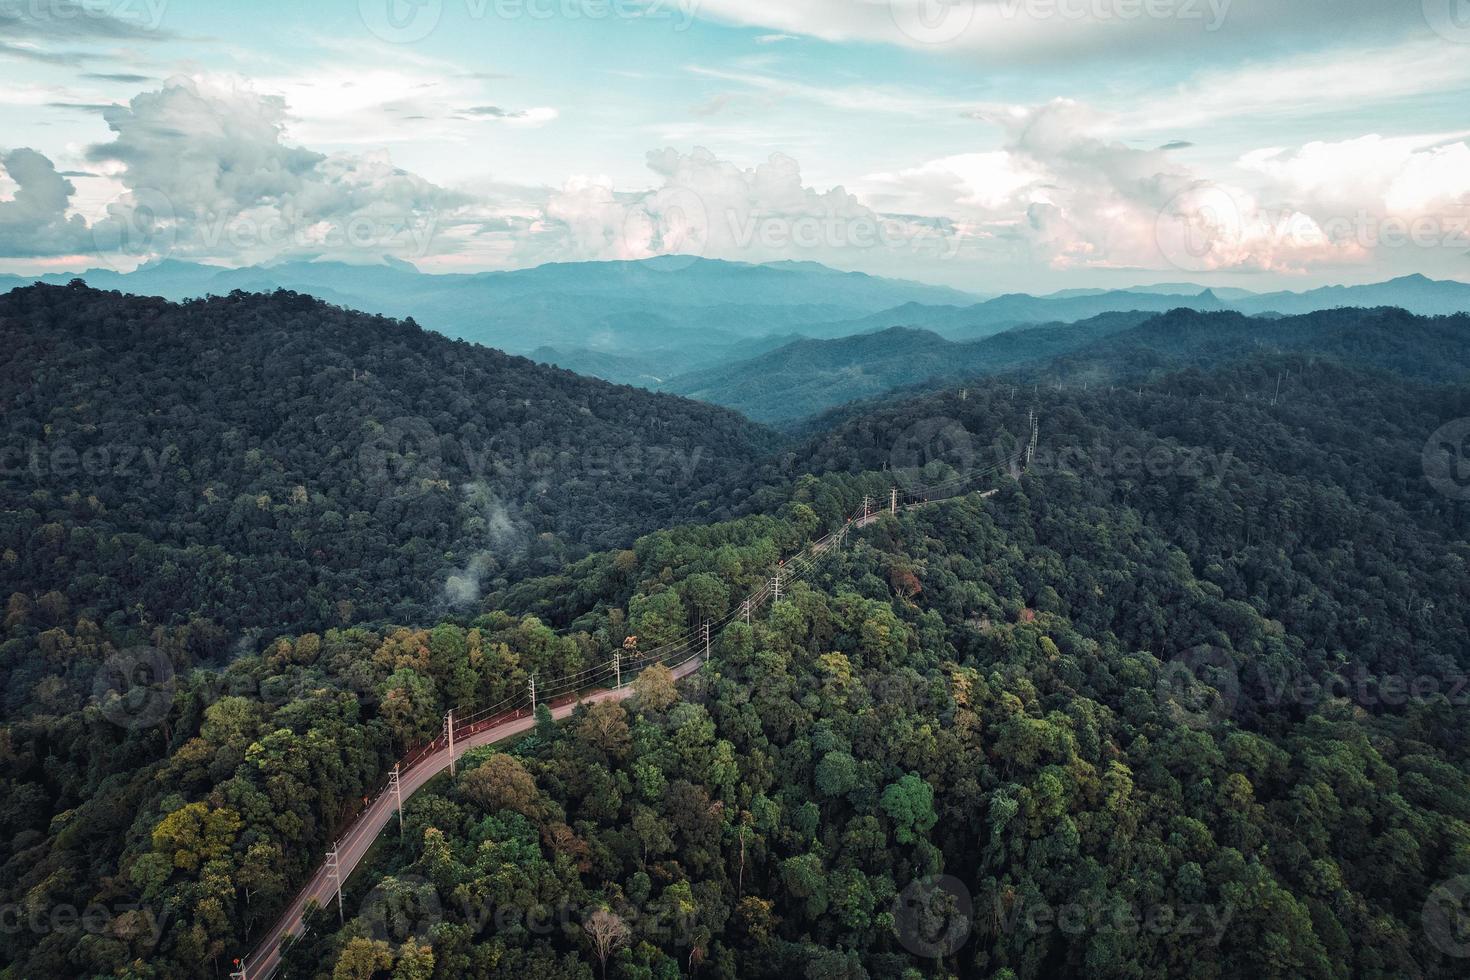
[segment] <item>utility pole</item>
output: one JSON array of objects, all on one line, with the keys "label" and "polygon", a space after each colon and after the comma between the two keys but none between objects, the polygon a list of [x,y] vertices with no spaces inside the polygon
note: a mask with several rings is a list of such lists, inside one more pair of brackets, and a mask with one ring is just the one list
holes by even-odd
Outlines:
[{"label": "utility pole", "polygon": [[400,782],[400,766],[396,762],[389,776],[389,786],[395,798],[400,824],[400,836],[404,836],[404,823]]},{"label": "utility pole", "polygon": [[863,520],[865,524],[869,516],[871,499],[871,495],[864,495],[863,502]]},{"label": "utility pole", "polygon": [[229,974],[230,980],[246,980],[245,964],[238,958],[233,961],[234,968],[236,969]]},{"label": "utility pole", "polygon": [[1028,414],[1029,437],[1025,452],[1025,465],[1028,470],[1032,464],[1038,440],[1039,424],[1035,411],[1031,409]]},{"label": "utility pole", "polygon": [[530,706],[533,714],[537,705],[536,692],[535,675],[533,674],[528,678],[529,688]]},{"label": "utility pole", "polygon": [[702,629],[705,647],[705,660],[709,661],[711,653],[711,628],[709,622],[706,620],[703,625]]},{"label": "utility pole", "polygon": [[742,601],[742,611],[746,625],[749,626],[751,618],[751,600],[748,598]]},{"label": "utility pole", "polygon": [[890,490],[890,514],[896,514],[898,492],[896,488]]},{"label": "utility pole", "polygon": [[446,717],[445,728],[447,736],[449,755],[449,766],[451,777],[455,775],[454,735],[453,716],[453,709],[450,709]]},{"label": "utility pole", "polygon": [[338,845],[335,841],[332,850],[328,852],[326,859],[326,865],[328,876],[334,883],[339,914],[339,924],[345,924],[345,914],[343,910],[342,895],[341,890],[342,886],[338,850]]},{"label": "utility pole", "polygon": [[613,654],[613,666],[615,674],[615,689],[621,689],[621,674],[620,651],[615,650]]},{"label": "utility pole", "polygon": [[772,581],[773,583],[773,604],[780,602],[781,578],[779,571]]}]

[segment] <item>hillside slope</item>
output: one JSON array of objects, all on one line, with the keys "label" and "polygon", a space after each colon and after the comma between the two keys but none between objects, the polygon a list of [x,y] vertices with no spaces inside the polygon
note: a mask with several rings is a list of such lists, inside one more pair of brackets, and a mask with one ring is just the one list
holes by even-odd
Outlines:
[{"label": "hillside slope", "polygon": [[[24,929],[0,940],[23,975],[94,975],[141,955],[167,980],[208,974],[269,925],[397,753],[436,732],[446,705],[517,695],[531,672],[565,677],[637,640],[642,648],[731,614],[731,599],[760,584],[774,562],[896,478],[874,466],[918,427],[943,420],[957,454],[931,467],[973,469],[1038,406],[1044,431],[1033,468],[990,500],[971,495],[883,519],[785,585],[782,601],[716,635],[713,664],[678,691],[654,677],[627,702],[546,721],[502,754],[479,753],[408,801],[403,836],[390,830],[345,892],[346,929],[327,907],[286,955],[285,976],[424,969],[491,978],[600,976],[581,925],[603,908],[626,924],[629,941],[610,952],[609,977],[676,976],[691,957],[719,977],[1177,976],[1253,977],[1460,976],[1424,907],[1438,884],[1469,872],[1470,718],[1456,703],[1470,645],[1469,504],[1437,494],[1421,470],[1426,432],[1470,411],[1465,389],[1437,388],[1291,355],[1293,398],[1273,401],[1271,360],[1166,375],[1133,390],[1027,392],[1003,383],[918,398],[831,434],[824,448],[841,472],[800,480],[765,514],[653,533],[626,551],[592,556],[499,596],[513,612],[542,611],[569,635],[497,611],[419,631],[336,630],[285,640],[233,664],[226,679],[182,676],[147,724],[108,728],[75,690],[98,651],[83,628],[50,630],[32,613],[7,622],[7,689],[26,692],[9,731],[4,881],[10,902],[41,893],[76,905],[113,900],[177,911],[157,927],[82,945]],[[1131,923],[1187,916],[1192,927],[1137,929]],[[530,928],[548,908],[567,928]],[[72,651],[65,659],[21,655],[48,646]]]},{"label": "hillside slope", "polygon": [[730,407],[761,423],[786,423],[847,403],[925,381],[976,376],[1047,358],[1141,323],[1150,313],[1126,312],[1105,314],[1077,323],[1021,328],[969,343],[955,343],[927,330],[900,327],[833,340],[799,340],[747,360],[679,375],[662,384],[661,390]]},{"label": "hillside slope", "polygon": [[593,380],[424,331],[413,324],[350,313],[298,294],[233,295],[180,305],[80,288],[37,286],[0,296],[0,333],[10,354],[0,366],[0,402],[6,406],[6,465],[0,476],[0,589],[37,599],[54,589],[74,613],[134,629],[198,618],[224,630],[338,625],[363,620],[419,618],[477,598],[483,585],[513,569],[550,568],[585,550],[619,545],[656,526],[721,513],[708,488],[725,485],[771,445],[768,435],[726,410]]},{"label": "hillside slope", "polygon": [[[578,713],[561,729],[544,719],[506,754],[467,758],[455,777],[427,785],[346,890],[344,930],[329,907],[287,955],[285,976],[407,974],[592,980],[598,973],[581,924],[602,908],[626,922],[630,942],[610,955],[609,977],[675,976],[691,960],[718,977],[1119,976],[1315,977],[1461,975],[1424,910],[1437,885],[1469,871],[1470,738],[1462,691],[1470,642],[1470,504],[1426,479],[1437,427],[1470,414],[1470,388],[1428,385],[1309,354],[1264,351],[1205,370],[1190,366],[1129,386],[1022,387],[1004,380],[873,407],[787,457],[794,476],[755,493],[751,517],[668,529],[507,586],[447,622],[420,620],[403,629],[306,631],[237,658],[223,675],[192,669],[188,625],[151,636],[165,681],[112,701],[99,681],[123,644],[56,600],[10,602],[0,650],[7,750],[0,754],[0,886],[4,902],[134,909],[113,933],[80,943],[63,931],[3,930],[0,954],[22,976],[94,976],[141,958],[161,980],[208,976],[253,945],[398,756],[439,732],[448,705],[497,704],[524,694],[530,677],[573,679],[618,651],[652,649],[709,621],[736,620],[714,638],[714,665],[677,690],[653,680],[622,707]],[[777,561],[922,465],[926,481],[979,472],[1014,449],[1030,410],[1040,410],[1041,440],[1031,469],[987,500],[971,495],[880,520],[808,572],[789,562],[781,601],[743,623],[737,599],[766,581]],[[145,304],[132,327],[92,302],[85,330],[125,337],[167,306]],[[1187,913],[1209,929],[1119,930],[1133,916]],[[260,411],[293,394],[289,371],[254,384]],[[519,928],[550,907],[568,928]],[[1037,928],[1080,908],[1082,928]],[[380,530],[362,523],[339,533],[348,545]],[[85,400],[52,397],[57,420]],[[329,315],[298,296],[272,302]],[[1339,331],[1355,345],[1375,331]]]}]

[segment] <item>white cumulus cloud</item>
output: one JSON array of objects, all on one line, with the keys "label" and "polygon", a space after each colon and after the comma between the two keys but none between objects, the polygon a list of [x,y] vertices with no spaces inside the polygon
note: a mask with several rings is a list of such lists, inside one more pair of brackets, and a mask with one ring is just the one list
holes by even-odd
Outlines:
[{"label": "white cumulus cloud", "polygon": [[96,226],[99,247],[134,252],[139,258],[166,254],[247,263],[287,256],[349,258],[394,254],[404,258],[420,257],[449,246],[439,233],[466,199],[394,166],[386,151],[326,155],[285,141],[286,103],[281,97],[261,94],[244,85],[180,77],[102,112],[114,139],[90,148],[89,159],[112,167],[124,190]]}]

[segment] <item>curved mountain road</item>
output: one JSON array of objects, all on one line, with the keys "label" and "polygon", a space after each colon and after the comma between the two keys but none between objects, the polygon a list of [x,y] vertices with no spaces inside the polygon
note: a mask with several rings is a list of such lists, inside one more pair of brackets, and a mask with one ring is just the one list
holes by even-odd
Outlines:
[{"label": "curved mountain road", "polygon": [[[268,934],[262,940],[250,957],[230,976],[239,980],[263,980],[273,975],[279,965],[281,944],[292,936],[300,934],[307,904],[314,900],[324,908],[336,899],[336,884],[326,862],[322,862]],[[354,820],[337,842],[338,873],[343,884],[349,879],[386,825],[395,818],[397,803],[391,790],[382,793]],[[469,751],[525,733],[535,727],[534,713],[524,709],[513,717],[456,736],[453,753],[456,760]],[[399,775],[401,797],[407,799],[450,765],[450,747],[435,742],[431,751]],[[888,507],[870,511],[812,545],[809,552],[813,557],[840,546],[847,530],[860,529],[897,510],[909,510],[942,502],[947,498],[898,501],[895,496]],[[629,684],[620,688],[595,690],[551,705],[552,718],[559,720],[569,717],[578,705],[607,700],[623,701],[634,692]],[[676,680],[691,675],[704,663],[704,656],[697,654],[672,669]],[[751,597],[763,602],[771,592],[765,586]],[[992,489],[979,495],[988,498],[998,492]]]},{"label": "curved mountain road", "polygon": [[[336,899],[336,885],[325,861],[317,869],[255,951],[233,975],[248,980],[263,980],[273,974],[280,962],[280,946],[288,937],[300,934],[307,905],[312,899],[325,908]],[[356,869],[386,825],[396,818],[396,801],[391,791],[385,791],[372,801],[338,840],[339,873],[344,884]],[[455,739],[454,758],[458,759],[469,751],[525,733],[535,726],[534,714],[526,712],[519,716]],[[447,744],[430,753],[411,768],[400,772],[400,793],[405,800],[449,767],[450,753]],[[620,688],[598,690],[551,708],[552,718],[559,720],[569,717],[577,706],[606,700],[621,701],[634,694],[630,684]],[[703,656],[696,656],[672,670],[676,679],[689,676],[703,664]]]}]

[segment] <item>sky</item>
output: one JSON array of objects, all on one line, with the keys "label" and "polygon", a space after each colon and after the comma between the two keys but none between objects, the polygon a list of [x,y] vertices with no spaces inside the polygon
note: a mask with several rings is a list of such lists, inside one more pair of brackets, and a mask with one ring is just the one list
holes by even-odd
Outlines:
[{"label": "sky", "polygon": [[232,266],[293,260],[408,261],[429,272],[474,271],[674,253],[748,261],[804,260],[986,293],[1179,282],[1268,290],[1375,281],[1413,273],[1470,281],[1470,0],[354,0],[219,2],[215,0],[0,0],[0,271],[33,274],[177,259]]}]

